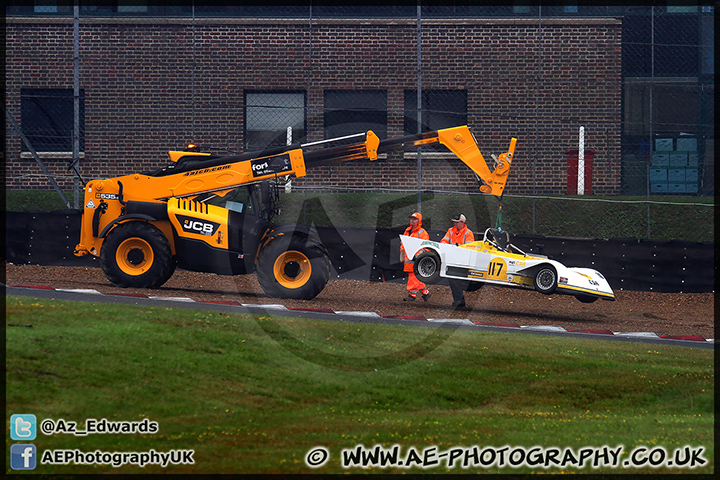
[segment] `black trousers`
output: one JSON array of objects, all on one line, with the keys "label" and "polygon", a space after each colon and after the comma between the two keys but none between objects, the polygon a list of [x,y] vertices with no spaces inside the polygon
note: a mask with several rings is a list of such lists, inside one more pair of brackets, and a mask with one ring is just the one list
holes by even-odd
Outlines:
[{"label": "black trousers", "polygon": [[449,284],[453,298],[453,302],[459,302],[464,301],[464,292],[468,290],[470,284],[469,280],[448,279]]}]

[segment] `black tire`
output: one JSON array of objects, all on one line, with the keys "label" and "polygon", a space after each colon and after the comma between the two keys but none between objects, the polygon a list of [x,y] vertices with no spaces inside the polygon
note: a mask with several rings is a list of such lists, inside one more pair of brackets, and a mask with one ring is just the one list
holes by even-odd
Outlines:
[{"label": "black tire", "polygon": [[163,285],[171,278],[175,271],[177,266],[177,261],[175,257],[171,257],[170,264],[167,272],[165,276],[160,279],[158,283],[154,285],[148,288],[158,288]]},{"label": "black tire", "polygon": [[262,248],[257,260],[257,278],[264,292],[271,297],[309,300],[314,298],[325,288],[330,276],[330,261],[325,249],[320,243],[302,235],[294,235],[290,237],[286,235],[279,235]]},{"label": "black tire", "polygon": [[534,279],[534,287],[539,292],[548,295],[552,294],[556,290],[558,283],[558,277],[555,268],[549,265],[544,265],[537,272]]},{"label": "black tire", "polygon": [[577,295],[576,297],[581,303],[585,303],[587,304],[595,302],[598,298],[599,297],[588,295]]},{"label": "black tire", "polygon": [[416,277],[422,282],[428,284],[436,284],[440,279],[441,262],[438,254],[432,251],[424,251],[415,256],[413,267],[413,271]]},{"label": "black tire", "polygon": [[465,291],[472,292],[479,290],[484,284],[484,282],[475,281],[471,281],[468,286],[467,290]]},{"label": "black tire", "polygon": [[103,243],[100,256],[102,268],[107,278],[115,285],[120,287],[145,288],[157,288],[166,282],[174,271],[174,263],[169,242],[163,233],[156,227],[146,222],[133,221],[119,225],[112,229]]}]

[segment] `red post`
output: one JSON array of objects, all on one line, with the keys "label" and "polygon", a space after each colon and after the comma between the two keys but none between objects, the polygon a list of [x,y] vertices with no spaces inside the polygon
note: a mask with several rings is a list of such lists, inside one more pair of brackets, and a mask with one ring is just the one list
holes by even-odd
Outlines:
[{"label": "red post", "polygon": [[[572,195],[576,195],[578,190],[578,171],[579,149],[566,149],[567,161],[567,194]],[[592,190],[592,176],[594,153],[595,153],[594,149],[584,149],[585,162],[584,194],[590,195]]]}]

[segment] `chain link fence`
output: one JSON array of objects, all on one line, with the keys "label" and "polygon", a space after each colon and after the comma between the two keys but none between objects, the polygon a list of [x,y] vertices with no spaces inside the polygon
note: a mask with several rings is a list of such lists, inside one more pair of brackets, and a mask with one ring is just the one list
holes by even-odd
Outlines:
[{"label": "chain link fence", "polygon": [[[214,153],[232,153],[314,141],[373,130],[381,139],[466,124],[475,132],[485,156],[504,152],[511,136],[523,134],[503,205],[503,226],[515,233],[591,237],[626,237],[714,241],[714,7],[690,7],[473,5],[393,6],[157,6],[147,5],[67,6],[36,2],[35,6],[8,6],[6,120],[7,138],[5,182],[8,189],[45,188],[54,181],[61,190],[107,174],[107,163],[120,175],[157,167],[168,149],[177,149],[191,141]],[[404,223],[405,210],[420,208],[434,213],[439,228],[457,204],[476,212],[477,229],[495,224],[496,201],[455,185],[441,186],[444,164],[435,159],[443,149],[426,147],[404,164],[405,186],[346,188],[313,184],[313,177],[296,182],[293,191],[304,199],[332,191],[340,195],[375,195],[387,202],[386,194],[419,199],[399,209],[398,224]],[[576,19],[586,42],[611,41],[597,33],[608,19],[619,22],[618,65],[604,64],[599,51],[590,50],[580,77],[553,77],[570,38],[559,32],[558,19]],[[499,28],[500,37],[483,36],[500,50],[503,41],[516,42],[514,59],[483,50],[483,57],[464,58],[462,52],[452,52],[464,21],[494,19],[493,28],[477,22],[477,30]],[[593,82],[593,68],[619,68],[616,103],[609,106],[576,98],[569,108],[556,109],[554,96],[572,95],[579,83]],[[477,78],[447,75],[460,62],[490,63],[494,74],[477,85]],[[286,43],[287,51],[268,59],[259,53],[266,38]],[[44,48],[16,48],[39,31],[48,37]],[[344,55],[333,71],[319,69],[330,49]],[[379,25],[390,38],[383,43],[357,40],[372,36]],[[391,90],[357,78],[369,76],[400,85]],[[256,76],[251,85],[231,84],[233,74],[246,79],[249,70]],[[254,25],[271,33],[255,38],[240,34]],[[551,178],[546,170],[549,156],[563,171]],[[516,37],[507,35],[503,22],[522,24]],[[450,198],[437,212],[425,197]],[[585,196],[572,182],[585,173]],[[135,82],[148,84],[141,97],[130,85]],[[341,209],[345,201],[324,199]],[[355,71],[353,80],[345,84],[349,68]],[[584,127],[584,146],[580,145],[579,127]],[[511,79],[509,69],[525,76]],[[228,74],[213,80],[220,68]],[[583,159],[586,171],[577,169]]]}]

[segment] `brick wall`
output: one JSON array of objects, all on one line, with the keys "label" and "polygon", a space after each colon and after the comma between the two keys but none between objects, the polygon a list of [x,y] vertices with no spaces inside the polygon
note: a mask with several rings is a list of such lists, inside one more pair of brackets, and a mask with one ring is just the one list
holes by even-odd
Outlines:
[{"label": "brick wall", "polygon": [[[243,94],[245,90],[298,90],[307,92],[307,127],[310,141],[323,138],[323,92],[327,89],[379,89],[388,92],[388,136],[403,135],[403,90],[417,88],[415,19],[353,20],[314,19],[311,27],[307,19],[196,19],[194,38],[190,19],[118,19],[80,18],[81,87],[85,93],[85,154],[80,166],[84,179],[115,176],[155,168],[166,163],[168,150],[181,148],[190,141],[222,151],[243,151]],[[563,194],[566,190],[566,148],[576,148],[579,125],[586,126],[586,148],[594,148],[593,194],[620,194],[620,164],[621,24],[617,19],[543,19],[541,30],[532,19],[423,19],[422,40],[423,89],[462,89],[468,93],[468,122],[487,160],[505,151],[512,135],[519,139],[506,193]],[[8,18],[6,28],[6,106],[19,123],[21,88],[73,88],[73,19]],[[416,183],[416,157],[393,154],[389,159],[313,169],[297,185],[375,188],[413,188]],[[423,155],[423,188],[478,191],[473,173],[452,156],[444,159]],[[49,188],[42,175],[34,160],[20,157],[20,140],[11,134],[6,145],[7,188]],[[45,159],[50,172],[59,175],[62,188],[71,187],[65,159]]]}]

